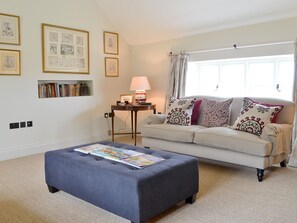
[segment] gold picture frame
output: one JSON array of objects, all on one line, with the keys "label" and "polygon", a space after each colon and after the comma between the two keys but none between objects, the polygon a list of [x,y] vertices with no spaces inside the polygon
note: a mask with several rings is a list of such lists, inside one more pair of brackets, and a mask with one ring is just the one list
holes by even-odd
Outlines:
[{"label": "gold picture frame", "polygon": [[16,45],[20,45],[21,42],[20,37],[20,17],[15,15],[6,14],[0,13],[0,44],[7,44]]},{"label": "gold picture frame", "polygon": [[20,75],[21,73],[21,63],[20,50],[16,50],[0,49],[0,75]]},{"label": "gold picture frame", "polygon": [[89,33],[88,31],[65,27],[42,23],[42,58],[43,72],[48,73],[61,73],[84,74],[89,74]]},{"label": "gold picture frame", "polygon": [[118,55],[119,53],[119,46],[118,33],[104,31],[104,54],[109,54]]},{"label": "gold picture frame", "polygon": [[120,97],[120,101],[121,103],[125,103],[125,101],[128,101],[129,104],[132,104],[133,102],[133,95],[131,94],[121,94]]},{"label": "gold picture frame", "polygon": [[118,58],[109,57],[105,57],[105,76],[108,77],[118,77],[119,75],[119,62]]}]

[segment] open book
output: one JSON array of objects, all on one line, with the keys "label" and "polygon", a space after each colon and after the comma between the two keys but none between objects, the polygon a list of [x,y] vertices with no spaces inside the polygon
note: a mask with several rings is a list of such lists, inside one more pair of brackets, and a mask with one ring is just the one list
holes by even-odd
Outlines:
[{"label": "open book", "polygon": [[165,159],[163,158],[157,157],[147,154],[139,152],[132,150],[125,149],[113,147],[107,145],[99,144],[94,144],[89,146],[73,149],[76,151],[88,154],[89,153],[92,155],[103,157],[103,158],[111,160],[129,165],[138,168],[142,168],[147,166],[152,165]]},{"label": "open book", "polygon": [[102,144],[91,144],[93,145],[83,146],[85,147],[75,148],[74,151],[75,151],[87,154],[91,153],[93,150],[98,149],[106,148],[110,148],[111,146],[106,145]]}]

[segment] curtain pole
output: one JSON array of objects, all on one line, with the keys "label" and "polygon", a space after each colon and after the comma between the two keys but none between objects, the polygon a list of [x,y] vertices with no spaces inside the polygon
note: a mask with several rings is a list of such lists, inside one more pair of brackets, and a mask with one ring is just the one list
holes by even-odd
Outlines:
[{"label": "curtain pole", "polygon": [[[242,49],[246,48],[261,47],[266,46],[279,45],[292,44],[295,42],[293,41],[285,41],[283,42],[267,43],[263,44],[247,45],[243,46],[239,46],[236,44],[233,45],[233,47],[220,48],[214,49],[203,50],[191,51],[185,51],[189,54],[201,53],[210,52],[220,51],[236,49]],[[183,52],[182,50],[181,53]]]}]

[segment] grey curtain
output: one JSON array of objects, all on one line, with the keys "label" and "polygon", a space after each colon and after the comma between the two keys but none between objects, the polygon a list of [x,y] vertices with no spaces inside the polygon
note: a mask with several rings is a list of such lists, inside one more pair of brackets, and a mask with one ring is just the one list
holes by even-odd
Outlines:
[{"label": "grey curtain", "polygon": [[169,78],[169,84],[166,96],[166,107],[167,109],[168,102],[170,97],[172,96],[177,98],[184,97],[185,93],[186,75],[187,69],[188,67],[189,55],[185,53],[178,55],[171,55],[170,61]]},{"label": "grey curtain", "polygon": [[[290,155],[289,165],[293,167],[297,167],[297,138],[296,140],[297,132],[297,109],[295,112],[295,116],[293,133],[292,137],[295,142],[294,142],[293,146],[293,150],[291,156]],[[297,38],[295,42],[294,59],[294,78],[293,95],[293,100],[297,106]]]}]

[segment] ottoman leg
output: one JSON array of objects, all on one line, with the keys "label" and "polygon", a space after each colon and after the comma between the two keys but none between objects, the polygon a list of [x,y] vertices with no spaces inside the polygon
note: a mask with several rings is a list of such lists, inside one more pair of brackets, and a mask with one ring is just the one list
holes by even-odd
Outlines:
[{"label": "ottoman leg", "polygon": [[60,190],[50,185],[47,185],[49,190],[49,192],[54,193],[58,192]]},{"label": "ottoman leg", "polygon": [[195,194],[190,197],[185,199],[186,204],[187,203],[192,204],[195,202],[196,198],[196,194]]}]

